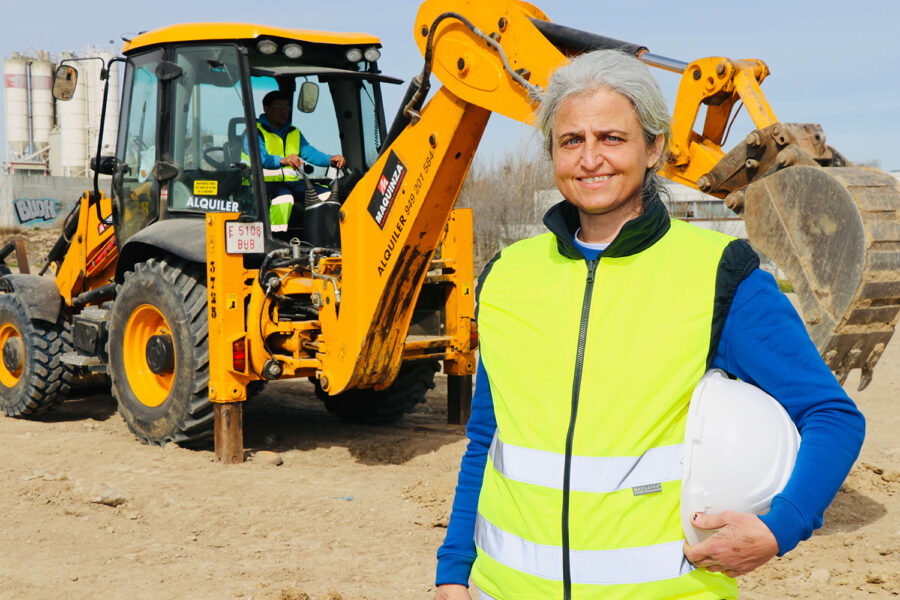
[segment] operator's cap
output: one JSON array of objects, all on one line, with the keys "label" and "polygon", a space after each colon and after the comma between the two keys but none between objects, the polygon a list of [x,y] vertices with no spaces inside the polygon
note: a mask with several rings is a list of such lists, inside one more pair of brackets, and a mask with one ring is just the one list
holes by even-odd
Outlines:
[{"label": "operator's cap", "polygon": [[783,489],[792,472],[801,439],[794,424],[781,404],[759,388],[744,382],[730,379],[723,371],[716,369],[707,372],[694,389],[688,411],[684,448],[681,505],[682,524],[688,544],[695,545],[715,532],[693,528],[690,517],[692,513],[718,514],[728,510],[761,514],[768,512],[773,498]]}]

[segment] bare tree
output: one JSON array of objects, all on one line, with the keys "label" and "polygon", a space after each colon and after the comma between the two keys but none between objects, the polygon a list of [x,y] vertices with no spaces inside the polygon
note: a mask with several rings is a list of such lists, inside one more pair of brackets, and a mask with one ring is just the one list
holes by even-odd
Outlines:
[{"label": "bare tree", "polygon": [[476,274],[497,251],[521,238],[533,235],[543,216],[543,210],[535,201],[535,191],[555,188],[552,165],[534,141],[523,141],[518,147],[489,162],[476,159],[462,188],[457,206],[472,208],[474,212],[474,258]]}]

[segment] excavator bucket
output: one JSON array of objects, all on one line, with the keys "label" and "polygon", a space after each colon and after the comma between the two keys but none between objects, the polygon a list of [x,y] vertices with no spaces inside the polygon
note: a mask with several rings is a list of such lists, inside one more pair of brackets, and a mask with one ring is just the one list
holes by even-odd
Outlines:
[{"label": "excavator bucket", "polygon": [[825,167],[801,165],[783,169],[750,183],[744,190],[743,213],[749,239],[755,247],[773,260],[785,272],[799,299],[800,310],[813,341],[829,366],[842,383],[851,369],[861,368],[860,391],[870,382],[874,368],[892,335],[900,313],[900,183],[893,177],[876,169],[861,167]]}]

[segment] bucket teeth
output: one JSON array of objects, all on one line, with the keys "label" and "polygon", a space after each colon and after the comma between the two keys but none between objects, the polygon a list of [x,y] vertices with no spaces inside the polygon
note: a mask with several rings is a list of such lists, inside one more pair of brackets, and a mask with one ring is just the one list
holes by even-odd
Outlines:
[{"label": "bucket teeth", "polygon": [[799,306],[813,340],[828,365],[842,384],[852,369],[861,369],[860,391],[871,381],[874,369],[893,333],[900,314],[900,181],[876,169],[859,167],[819,167],[802,165],[786,168],[753,182],[745,188],[743,215],[751,243],[774,261],[786,274],[798,296]]}]

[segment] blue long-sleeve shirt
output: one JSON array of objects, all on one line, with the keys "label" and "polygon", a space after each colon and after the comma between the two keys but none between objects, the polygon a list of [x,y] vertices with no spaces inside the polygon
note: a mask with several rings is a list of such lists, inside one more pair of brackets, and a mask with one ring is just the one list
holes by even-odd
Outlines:
[{"label": "blue long-sleeve shirt", "polygon": [[[711,367],[722,369],[764,390],[780,402],[798,427],[802,440],[793,472],[783,491],[774,498],[769,513],[760,517],[776,537],[780,555],[790,550],[822,525],[824,512],[842,484],[858,454],[864,437],[865,423],[863,416],[835,379],[813,345],[799,316],[770,274],[756,269],[737,287]],[[437,584],[452,583],[466,585],[476,555],[474,539],[475,515],[488,452],[496,427],[489,381],[483,365],[479,362],[467,434],[470,441],[463,459],[445,541],[438,551]],[[600,251],[586,247],[575,241],[587,259],[597,258]]]},{"label": "blue long-sleeve shirt", "polygon": [[[301,132],[300,135],[300,146],[299,155],[302,160],[313,165],[323,167],[329,166],[331,156],[320,151],[311,145],[306,139]],[[281,167],[280,162],[283,156],[269,154],[265,146],[265,142],[262,135],[257,135],[262,163],[264,169],[276,169]],[[288,122],[277,131],[263,113],[258,118],[259,122],[278,135],[283,139],[286,139],[287,134],[293,126]]]}]

